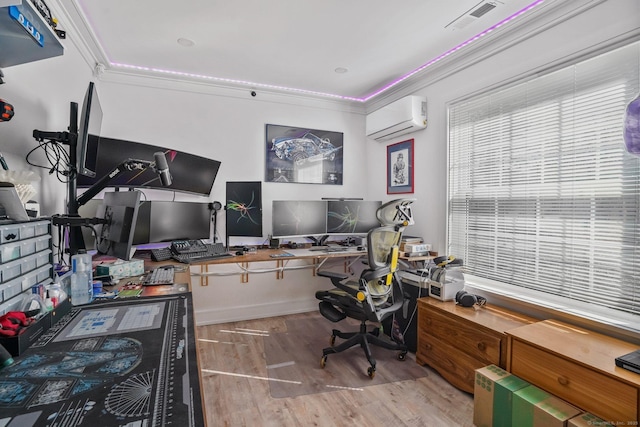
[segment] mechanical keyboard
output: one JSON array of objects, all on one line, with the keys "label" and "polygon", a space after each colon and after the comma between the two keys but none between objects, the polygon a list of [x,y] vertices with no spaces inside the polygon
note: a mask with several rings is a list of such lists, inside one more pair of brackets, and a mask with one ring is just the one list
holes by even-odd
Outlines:
[{"label": "mechanical keyboard", "polygon": [[172,266],[167,266],[165,267],[159,267],[154,269],[148,273],[143,282],[144,285],[155,285],[174,284],[174,279],[175,271]]},{"label": "mechanical keyboard", "polygon": [[173,259],[182,263],[187,263],[187,264],[196,262],[212,260],[234,256],[228,252],[226,247],[220,242],[212,244],[205,244],[206,251],[175,254],[171,254]]},{"label": "mechanical keyboard", "polygon": [[151,255],[151,257],[152,261],[159,262],[169,260],[172,258],[173,253],[172,253],[170,248],[166,247],[162,248],[150,249]]}]

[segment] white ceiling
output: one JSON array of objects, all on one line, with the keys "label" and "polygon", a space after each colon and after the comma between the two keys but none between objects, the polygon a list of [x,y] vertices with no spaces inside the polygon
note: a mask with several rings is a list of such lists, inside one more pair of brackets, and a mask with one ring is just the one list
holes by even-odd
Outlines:
[{"label": "white ceiling", "polygon": [[[458,0],[327,0],[320,2],[297,0],[183,0],[179,1],[155,0],[59,0],[71,26],[75,26],[96,61],[105,65],[106,70],[161,74],[176,78],[207,80],[213,84],[262,89],[291,88],[313,96],[326,94],[361,101],[369,99],[398,79],[421,68],[446,53],[540,0],[499,0],[494,1]],[[536,13],[556,0],[548,0],[481,38],[482,42],[535,18]],[[469,15],[487,3],[495,7],[479,18]],[[444,59],[449,60],[474,47],[471,43]],[[182,46],[180,39],[192,40],[194,46]],[[342,73],[335,72],[340,68],[347,69]]]}]

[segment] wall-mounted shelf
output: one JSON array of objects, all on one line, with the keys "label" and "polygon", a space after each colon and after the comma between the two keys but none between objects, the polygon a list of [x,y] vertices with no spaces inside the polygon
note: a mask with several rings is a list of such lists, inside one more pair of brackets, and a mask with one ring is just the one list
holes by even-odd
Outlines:
[{"label": "wall-mounted shelf", "polygon": [[23,0],[16,5],[0,7],[0,68],[31,62],[62,55],[63,47],[56,35],[52,29],[28,0]]}]

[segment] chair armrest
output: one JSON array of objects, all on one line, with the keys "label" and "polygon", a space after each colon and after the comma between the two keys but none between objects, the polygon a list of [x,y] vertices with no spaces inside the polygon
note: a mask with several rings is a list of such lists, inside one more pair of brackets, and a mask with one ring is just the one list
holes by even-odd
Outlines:
[{"label": "chair armrest", "polygon": [[333,283],[339,282],[348,278],[349,276],[343,273],[341,273],[330,271],[317,271],[316,275],[320,276],[330,278]]}]

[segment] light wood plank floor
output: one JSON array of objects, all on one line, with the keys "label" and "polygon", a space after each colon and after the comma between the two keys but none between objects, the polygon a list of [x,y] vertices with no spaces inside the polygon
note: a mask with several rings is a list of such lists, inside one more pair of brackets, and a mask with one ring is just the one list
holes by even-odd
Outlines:
[{"label": "light wood plank floor", "polygon": [[[310,313],[197,327],[197,335],[203,397],[208,427],[227,426],[348,426],[359,425],[371,427],[384,426],[473,426],[473,397],[451,386],[434,371],[424,366],[426,375],[418,379],[365,387],[360,390],[343,390],[286,398],[271,398],[262,336],[259,331],[271,333],[284,332],[286,328],[285,320],[289,321],[309,317]],[[406,363],[415,363],[415,355],[409,352]],[[362,351],[354,348],[348,351]],[[225,330],[235,333],[220,332]],[[332,364],[332,369],[339,368]],[[359,354],[355,357],[365,357]]]}]

